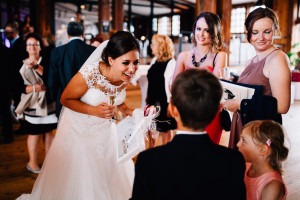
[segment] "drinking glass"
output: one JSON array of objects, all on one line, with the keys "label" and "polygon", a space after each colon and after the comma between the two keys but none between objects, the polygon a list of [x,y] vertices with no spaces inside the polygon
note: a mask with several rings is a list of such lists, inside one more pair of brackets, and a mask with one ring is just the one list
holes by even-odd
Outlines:
[{"label": "drinking glass", "polygon": [[[107,103],[108,105],[113,106],[115,104],[115,100],[117,96],[117,89],[113,87],[111,87],[107,89],[107,95],[106,93]],[[110,121],[115,121],[112,119],[114,118],[110,119]]]},{"label": "drinking glass", "polygon": [[220,79],[230,80],[228,79],[230,79],[230,71],[229,67],[223,67],[225,68],[221,68],[220,71]]}]

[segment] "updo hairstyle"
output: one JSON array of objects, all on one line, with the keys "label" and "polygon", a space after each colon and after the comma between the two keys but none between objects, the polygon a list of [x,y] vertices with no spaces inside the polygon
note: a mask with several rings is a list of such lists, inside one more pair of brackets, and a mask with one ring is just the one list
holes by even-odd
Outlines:
[{"label": "updo hairstyle", "polygon": [[246,19],[245,23],[245,27],[247,31],[247,38],[248,42],[251,42],[251,37],[254,23],[258,20],[266,17],[272,20],[274,25],[275,31],[279,31],[279,25],[278,18],[274,11],[269,8],[261,8],[261,7],[254,10],[250,13]]},{"label": "updo hairstyle", "polygon": [[136,50],[139,52],[140,52],[140,47],[138,42],[132,34],[128,32],[123,31],[119,31],[113,35],[112,36],[104,49],[101,57],[104,63],[105,62],[108,66],[109,64],[108,57],[110,57],[113,59],[115,59],[129,52],[129,51]]}]

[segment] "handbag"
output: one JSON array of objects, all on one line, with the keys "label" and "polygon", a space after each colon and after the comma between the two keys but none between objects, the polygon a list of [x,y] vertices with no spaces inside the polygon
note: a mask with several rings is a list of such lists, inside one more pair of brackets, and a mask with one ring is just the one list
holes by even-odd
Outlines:
[{"label": "handbag", "polygon": [[223,108],[220,113],[221,124],[222,128],[226,131],[230,131],[231,127],[231,118],[229,113],[227,109]]}]

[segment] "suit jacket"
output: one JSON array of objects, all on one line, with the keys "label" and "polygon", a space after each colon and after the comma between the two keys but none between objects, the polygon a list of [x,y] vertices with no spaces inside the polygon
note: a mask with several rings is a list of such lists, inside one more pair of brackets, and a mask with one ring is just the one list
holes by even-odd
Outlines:
[{"label": "suit jacket", "polygon": [[5,97],[8,97],[10,84],[9,83],[11,82],[9,73],[10,74],[9,57],[9,49],[5,47],[1,42],[0,44],[0,58],[1,62],[0,67],[1,72],[0,75],[0,88],[2,95],[3,93]]},{"label": "suit jacket", "polygon": [[270,119],[282,124],[282,119],[281,114],[277,113],[277,107],[278,109],[277,103],[277,99],[272,96],[260,95],[258,94],[253,96],[251,99],[243,99],[241,102],[241,111],[240,109],[241,114],[242,124],[244,125],[251,121],[258,120],[265,120]]},{"label": "suit jacket", "polygon": [[21,93],[25,93],[25,86],[23,82],[23,79],[20,74],[19,71],[23,64],[23,60],[28,57],[28,53],[26,52],[26,48],[24,40],[20,37],[15,41],[13,45],[9,50],[9,55],[10,65],[9,69],[10,71],[8,75],[10,80],[10,88],[14,102],[14,105],[17,106],[20,100]]},{"label": "suit jacket", "polygon": [[132,196],[132,200],[148,200],[153,199],[157,200],[176,199],[200,199],[221,200],[219,199],[241,200],[246,199],[245,184],[244,185],[245,160],[240,152],[217,145],[212,142],[207,134],[203,135],[176,135],[172,141],[166,145],[147,150],[139,154],[137,159],[135,171],[135,177]]},{"label": "suit jacket", "polygon": [[82,41],[78,39],[74,39],[68,43],[52,50],[51,55],[50,61],[50,65],[48,79],[48,86],[51,98],[56,101],[56,114],[59,118],[59,116],[62,106],[60,103],[60,98],[63,91],[73,76],[76,74],[87,59],[94,50],[96,48],[86,44]]}]

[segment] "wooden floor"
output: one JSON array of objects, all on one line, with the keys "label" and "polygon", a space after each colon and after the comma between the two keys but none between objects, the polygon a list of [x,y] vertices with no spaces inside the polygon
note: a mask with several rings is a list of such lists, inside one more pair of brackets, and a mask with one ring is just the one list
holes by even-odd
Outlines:
[{"label": "wooden floor", "polygon": [[[37,175],[31,173],[25,168],[28,161],[28,156],[26,144],[27,135],[14,135],[14,142],[10,144],[4,144],[0,145],[0,200],[10,200],[14,199],[23,193],[30,193]],[[290,110],[287,114],[283,116],[283,122],[290,144],[289,143],[290,153],[286,162],[284,162],[284,180],[288,189],[288,200],[300,200],[300,101],[297,101],[292,105]],[[141,105],[141,95],[139,90],[133,87],[127,92],[127,97],[126,102],[129,107],[136,108]],[[224,131],[220,144],[226,146],[228,143],[229,133]],[[39,163],[42,164],[44,158],[42,141],[39,150]],[[157,145],[160,145],[160,138],[158,138]],[[18,129],[18,125],[14,125],[14,129]]]}]

